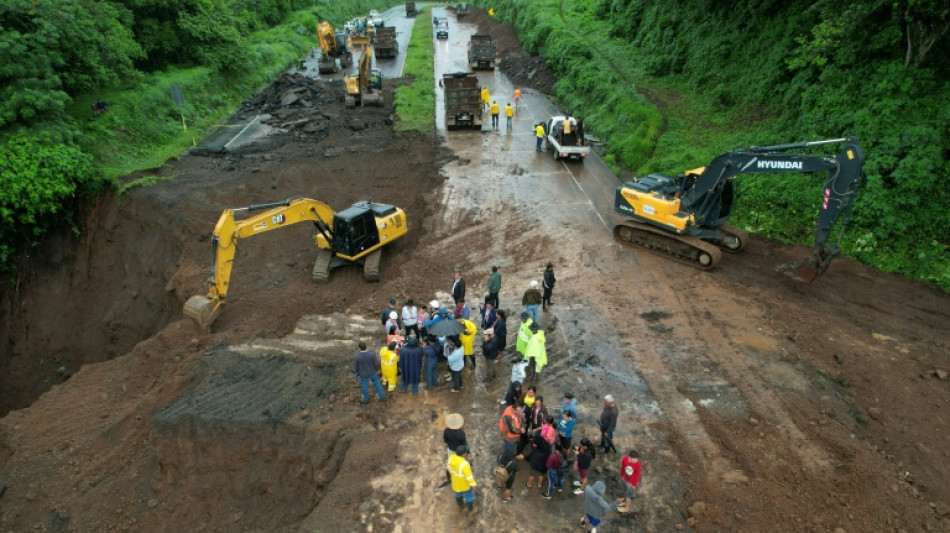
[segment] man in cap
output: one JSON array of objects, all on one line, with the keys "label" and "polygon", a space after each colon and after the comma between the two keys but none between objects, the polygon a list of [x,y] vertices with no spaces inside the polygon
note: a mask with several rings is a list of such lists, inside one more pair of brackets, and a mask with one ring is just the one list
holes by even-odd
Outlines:
[{"label": "man in cap", "polygon": [[465,445],[460,445],[448,461],[447,465],[447,469],[451,478],[451,484],[459,510],[467,508],[469,512],[474,512],[474,487],[478,486],[472,474],[471,466],[466,459],[470,449]]},{"label": "man in cap", "polygon": [[600,446],[604,447],[604,454],[608,453],[612,450],[618,452],[613,442],[613,434],[618,420],[619,410],[612,395],[608,394],[604,397],[604,407],[599,422],[601,434],[601,441]]},{"label": "man in cap", "polygon": [[490,381],[494,379],[496,371],[496,366],[499,356],[498,343],[491,329],[484,330],[484,339],[482,343],[482,351],[486,361],[485,381]]},{"label": "man in cap", "polygon": [[529,284],[529,288],[524,292],[522,299],[522,305],[524,306],[524,310],[531,315],[533,322],[538,322],[538,308],[542,301],[542,297],[541,293],[538,289],[538,283],[536,280],[532,280]]},{"label": "man in cap", "polygon": [[532,335],[530,327],[533,323],[528,312],[522,312],[520,316],[521,320],[516,343],[516,351],[523,356],[525,354],[528,342]]},{"label": "man in cap", "polygon": [[548,262],[543,275],[542,288],[543,286],[542,304],[543,310],[547,310],[547,305],[554,305],[551,301],[552,293],[556,280],[553,268],[554,267],[553,263]]}]

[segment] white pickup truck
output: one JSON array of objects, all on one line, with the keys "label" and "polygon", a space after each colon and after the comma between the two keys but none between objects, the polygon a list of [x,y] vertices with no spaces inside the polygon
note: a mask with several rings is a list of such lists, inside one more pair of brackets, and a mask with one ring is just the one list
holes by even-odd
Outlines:
[{"label": "white pickup truck", "polygon": [[545,125],[545,130],[547,133],[547,148],[553,151],[555,160],[568,159],[576,159],[582,161],[590,155],[590,147],[587,146],[583,138],[583,131],[578,131],[577,120],[573,117],[569,117],[570,129],[569,133],[564,133],[564,116],[554,116],[549,119]]},{"label": "white pickup truck", "polygon": [[385,25],[385,21],[384,20],[377,10],[372,10],[369,12],[368,23],[369,25],[375,27],[381,27]]}]

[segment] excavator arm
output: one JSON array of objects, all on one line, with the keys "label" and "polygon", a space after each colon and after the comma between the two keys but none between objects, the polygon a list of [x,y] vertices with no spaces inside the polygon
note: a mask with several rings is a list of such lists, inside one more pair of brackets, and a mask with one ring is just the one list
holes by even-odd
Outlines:
[{"label": "excavator arm", "polygon": [[[303,198],[274,203],[254,205],[242,208],[224,210],[216,225],[212,237],[212,245],[211,274],[208,281],[209,285],[207,296],[192,296],[185,304],[184,313],[195,320],[203,327],[208,328],[221,312],[227,295],[237,243],[241,239],[306,221],[312,221],[328,246],[332,248],[332,226],[335,213],[329,206],[316,200]],[[235,220],[235,213],[266,210],[243,220]]]}]

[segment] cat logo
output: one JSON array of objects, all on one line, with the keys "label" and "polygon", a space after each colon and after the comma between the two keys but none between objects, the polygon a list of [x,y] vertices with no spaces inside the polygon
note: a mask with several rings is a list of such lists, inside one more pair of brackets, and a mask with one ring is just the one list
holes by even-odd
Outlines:
[{"label": "cat logo", "polygon": [[282,225],[286,220],[286,216],[283,214],[278,214],[271,217],[271,222],[276,225]]}]

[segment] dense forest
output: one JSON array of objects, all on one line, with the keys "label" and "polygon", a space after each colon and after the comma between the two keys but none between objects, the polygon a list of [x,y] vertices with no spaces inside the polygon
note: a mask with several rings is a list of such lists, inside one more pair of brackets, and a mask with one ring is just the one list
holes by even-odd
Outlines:
[{"label": "dense forest", "polygon": [[[843,246],[846,254],[877,267],[950,286],[950,239],[946,235],[950,189],[943,186],[950,169],[950,3],[942,0],[698,0],[482,0],[477,5],[494,7],[497,18],[515,24],[525,48],[542,54],[560,79],[553,91],[564,106],[586,117],[585,124],[608,141],[607,161],[640,174],[655,171],[674,173],[700,166],[722,151],[750,146],[850,136],[858,136],[866,152],[865,179]],[[788,174],[742,177],[738,218],[741,225],[783,240],[807,244],[813,232],[818,187],[813,176]]]},{"label": "dense forest", "polygon": [[[205,122],[230,112],[238,102],[268,82],[314,45],[313,28],[318,19],[338,24],[356,14],[398,3],[390,0],[9,0],[0,5],[0,134],[0,273],[13,270],[18,254],[35,243],[50,229],[69,227],[79,232],[83,202],[106,187],[119,185],[113,180],[125,173],[162,164],[163,159],[183,152]],[[175,107],[169,89],[174,85],[183,87],[187,105]],[[94,114],[91,104],[101,99],[109,105],[109,113]],[[186,119],[192,124],[190,132],[181,126]]]}]

